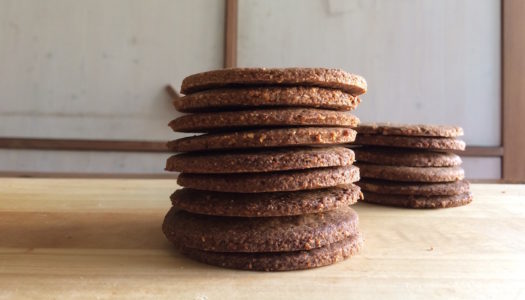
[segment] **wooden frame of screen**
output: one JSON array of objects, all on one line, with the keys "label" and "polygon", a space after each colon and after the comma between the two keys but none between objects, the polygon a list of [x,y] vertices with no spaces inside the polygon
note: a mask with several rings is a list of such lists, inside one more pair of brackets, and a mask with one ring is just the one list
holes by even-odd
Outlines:
[{"label": "wooden frame of screen", "polygon": [[[502,122],[502,144],[498,146],[488,147],[468,146],[465,152],[461,152],[461,156],[482,157],[498,157],[502,159],[502,180],[525,182],[525,134],[519,132],[525,127],[525,96],[525,57],[521,54],[525,52],[525,35],[522,29],[525,28],[525,19],[521,17],[525,14],[525,1],[517,0],[502,0]],[[169,152],[166,148],[164,141],[137,141],[93,140],[59,139],[5,137],[0,139],[0,148],[9,149],[64,150],[89,151],[121,151],[144,152]],[[224,68],[237,67],[237,54],[238,0],[227,0],[225,9]]]}]

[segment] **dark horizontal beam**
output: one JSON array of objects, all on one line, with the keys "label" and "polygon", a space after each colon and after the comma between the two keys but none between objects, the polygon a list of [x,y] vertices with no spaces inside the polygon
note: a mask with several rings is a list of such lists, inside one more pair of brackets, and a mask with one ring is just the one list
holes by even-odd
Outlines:
[{"label": "dark horizontal beam", "polygon": [[503,155],[503,147],[499,146],[486,147],[484,146],[467,146],[465,151],[460,151],[456,152],[458,155],[463,156],[484,157],[502,157]]},{"label": "dark horizontal beam", "polygon": [[26,149],[49,150],[61,150],[84,151],[114,151],[137,152],[169,152],[165,141],[141,141],[107,140],[95,140],[73,139],[21,138],[0,138],[0,148],[9,149]]}]

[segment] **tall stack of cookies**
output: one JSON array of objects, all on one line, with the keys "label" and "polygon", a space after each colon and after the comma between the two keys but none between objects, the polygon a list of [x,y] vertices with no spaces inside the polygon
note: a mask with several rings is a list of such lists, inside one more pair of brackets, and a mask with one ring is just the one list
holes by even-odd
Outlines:
[{"label": "tall stack of cookies", "polygon": [[362,242],[358,227],[358,215],[349,206],[360,198],[360,188],[352,183],[359,181],[359,169],[353,165],[355,153],[341,145],[355,141],[356,132],[352,128],[357,127],[359,119],[347,112],[355,108],[360,101],[357,96],[366,92],[366,82],[362,77],[333,69],[312,69],[302,68],[282,69],[236,68],[199,73],[184,79],[180,91],[186,95],[175,100],[175,106],[178,111],[190,114],[174,119],[169,125],[174,131],[204,133],[168,142],[168,147],[175,152],[183,152],[169,158],[165,170],[180,172],[177,182],[182,187],[171,196],[173,206],[165,217],[163,231],[167,238],[184,254],[199,261],[228,268],[271,271],[303,269],[325,266],[347,258],[357,252]]},{"label": "tall stack of cookies", "polygon": [[362,179],[359,184],[364,194],[364,201],[384,205],[414,208],[439,208],[460,206],[472,202],[472,197],[468,181],[464,180],[464,171],[461,167],[461,158],[452,152],[465,150],[465,142],[456,138],[464,134],[462,128],[450,126],[413,125],[370,124],[357,127],[358,135],[355,143],[362,146],[354,149]]}]

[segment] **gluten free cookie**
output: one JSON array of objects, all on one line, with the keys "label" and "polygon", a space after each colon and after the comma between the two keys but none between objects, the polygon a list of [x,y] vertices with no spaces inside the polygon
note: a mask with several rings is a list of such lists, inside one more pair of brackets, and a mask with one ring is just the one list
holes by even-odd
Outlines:
[{"label": "gluten free cookie", "polygon": [[207,216],[180,211],[172,207],[165,218],[163,225],[163,231],[167,238],[178,247],[185,247],[207,251],[222,252],[283,252],[316,249],[345,239],[358,234],[358,218],[357,213],[348,207],[323,213],[284,217],[249,218]]},{"label": "gluten free cookie", "polygon": [[227,87],[250,86],[284,85],[299,86],[313,86],[337,89],[347,92],[353,95],[359,95],[365,93],[367,89],[367,84],[364,78],[358,75],[351,74],[339,69],[313,68],[287,68],[283,69],[275,68],[231,68],[205,72],[196,74],[185,78],[182,83],[181,90],[182,94],[189,94],[203,90]]},{"label": "gluten free cookie", "polygon": [[384,135],[407,136],[437,137],[456,137],[464,135],[462,128],[457,126],[433,125],[411,124],[412,125],[383,123],[373,123],[371,124],[362,124],[357,130],[359,134],[374,135]]},{"label": "gluten free cookie", "polygon": [[235,111],[193,114],[182,116],[170,122],[169,125],[175,132],[204,132],[221,131],[234,129],[238,130],[243,128],[258,127],[312,126],[355,127],[360,123],[358,118],[350,114],[344,112],[318,109],[296,108],[285,108],[283,109],[266,109],[243,111]]},{"label": "gluten free cookie", "polygon": [[355,203],[362,195],[358,186],[351,184],[336,187],[312,190],[307,190],[292,192],[277,192],[248,194],[244,193],[229,193],[205,191],[185,188],[175,191],[171,196],[173,207],[193,213],[208,215],[223,216],[252,217],[289,216],[324,212],[350,206]]},{"label": "gluten free cookie", "polygon": [[364,178],[369,178],[395,181],[418,182],[451,182],[464,179],[464,170],[460,167],[428,167],[424,168],[418,167],[392,166],[370,164],[366,163],[355,164],[360,168],[360,175]]},{"label": "gluten free cookie", "polygon": [[178,152],[184,152],[225,149],[257,148],[295,146],[316,145],[325,145],[349,143],[355,141],[356,132],[350,128],[332,127],[302,127],[298,128],[288,128],[266,129],[240,131],[236,132],[216,133],[183,138],[169,142],[167,146],[171,150]]},{"label": "gluten free cookie", "polygon": [[166,171],[175,171],[189,173],[235,173],[264,172],[328,167],[343,166],[347,166],[353,164],[355,158],[352,150],[339,146],[318,148],[296,148],[265,150],[255,150],[249,151],[245,150],[237,151],[202,153],[187,153],[175,155],[171,157],[167,160]]},{"label": "gluten free cookie", "polygon": [[322,247],[309,250],[305,250],[286,252],[245,253],[223,252],[215,252],[205,251],[183,247],[182,253],[195,260],[212,265],[228,268],[246,270],[269,271],[284,271],[308,269],[330,265],[348,258],[356,254],[362,246],[363,240],[361,234],[358,233],[354,235],[337,242],[332,243]]},{"label": "gluten free cookie", "polygon": [[245,109],[249,108],[292,107],[315,108],[345,111],[353,110],[362,101],[357,97],[345,92],[338,90],[326,88],[293,86],[289,87],[269,86],[271,87],[258,87],[227,89],[217,89],[198,92],[175,99],[173,103],[176,109],[181,112],[203,112]]},{"label": "gluten free cookie", "polygon": [[403,166],[420,167],[444,167],[457,166],[461,165],[462,161],[460,157],[454,153],[438,152],[423,150],[401,149],[396,148],[366,147],[355,148],[357,161],[383,165]]},{"label": "gluten free cookie", "polygon": [[423,183],[397,182],[382,180],[377,180],[364,178],[357,183],[364,192],[370,192],[382,194],[403,195],[416,195],[437,196],[454,195],[468,193],[470,190],[469,182],[465,180],[460,180],[451,182],[435,183]]},{"label": "gluten free cookie", "polygon": [[342,185],[350,184],[359,180],[359,169],[352,165],[349,166],[300,170],[262,173],[228,174],[195,174],[183,173],[178,176],[177,183],[181,186],[201,190],[212,191],[242,193],[254,193],[269,192],[292,191],[316,189],[331,187]]},{"label": "gluten free cookie", "polygon": [[407,148],[412,148],[432,150],[442,151],[443,150],[457,150],[461,151],[465,150],[465,142],[454,138],[436,137],[422,137],[404,136],[382,135],[375,135],[359,134],[356,139],[355,143],[361,145],[394,147]]},{"label": "gluten free cookie", "polygon": [[413,208],[440,208],[455,207],[465,205],[472,201],[472,194],[469,192],[455,195],[437,196],[427,196],[405,195],[396,195],[382,194],[367,192],[364,197],[364,201],[383,205]]}]

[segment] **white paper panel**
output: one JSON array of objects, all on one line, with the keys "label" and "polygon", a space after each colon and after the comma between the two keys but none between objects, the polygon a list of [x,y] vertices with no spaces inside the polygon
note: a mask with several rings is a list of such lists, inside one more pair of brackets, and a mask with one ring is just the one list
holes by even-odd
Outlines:
[{"label": "white paper panel", "polygon": [[163,88],[169,82],[178,88],[183,78],[192,73],[223,67],[224,1],[190,0],[111,0],[70,1],[66,0],[0,0],[0,136],[48,137],[65,138],[162,140],[172,136],[166,125],[176,114]]},{"label": "white paper panel", "polygon": [[363,75],[369,83],[369,92],[356,112],[363,121],[413,122],[462,125],[466,132],[465,139],[469,145],[500,145],[500,29],[500,0],[286,0],[282,1],[242,0],[239,4],[239,32],[238,53],[240,66],[264,66],[268,67],[311,66],[337,67]]},{"label": "white paper panel", "polygon": [[469,179],[501,179],[501,158],[483,157],[462,157],[463,163],[463,167],[465,170],[466,177]]}]

